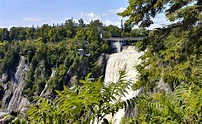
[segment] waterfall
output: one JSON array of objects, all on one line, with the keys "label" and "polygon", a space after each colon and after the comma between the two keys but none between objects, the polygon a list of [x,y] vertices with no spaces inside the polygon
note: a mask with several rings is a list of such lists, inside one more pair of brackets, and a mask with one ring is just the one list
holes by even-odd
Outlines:
[{"label": "waterfall", "polygon": [[7,110],[10,112],[11,111],[14,109],[18,108],[18,110],[21,103],[22,97],[21,98],[22,94],[23,86],[24,81],[23,74],[25,74],[26,70],[28,69],[28,65],[25,63],[25,59],[22,55],[21,58],[15,74],[13,85],[13,89],[14,91],[10,101],[9,102]]},{"label": "waterfall", "polygon": [[52,70],[51,77],[50,75],[49,81],[45,84],[44,88],[40,94],[40,97],[42,97],[42,96],[45,92],[48,86],[48,83],[49,83],[51,79],[54,75],[56,72],[55,70]]},{"label": "waterfall", "polygon": [[120,42],[115,42],[114,44],[113,42],[113,47],[117,49],[116,50],[117,52],[121,52],[121,50],[122,46]]},{"label": "waterfall", "polygon": [[[124,70],[126,74],[126,80],[133,80],[131,81],[135,83],[136,79],[137,79],[138,73],[136,69],[135,68],[136,65],[140,64],[140,60],[139,57],[143,55],[143,52],[137,52],[135,46],[128,46],[124,48],[123,48],[122,52],[116,53],[110,55],[108,60],[105,75],[105,80],[104,78],[105,85],[106,85],[111,82],[117,82],[117,81],[119,77],[119,70]],[[111,115],[107,115],[106,118],[113,123],[118,124],[120,123],[122,117],[126,116],[125,115],[124,109],[120,109],[113,117]],[[120,95],[121,99],[122,100],[126,100],[131,98],[137,96],[140,91],[141,90],[133,91],[132,89],[128,90],[128,94],[125,95],[125,97]]]}]

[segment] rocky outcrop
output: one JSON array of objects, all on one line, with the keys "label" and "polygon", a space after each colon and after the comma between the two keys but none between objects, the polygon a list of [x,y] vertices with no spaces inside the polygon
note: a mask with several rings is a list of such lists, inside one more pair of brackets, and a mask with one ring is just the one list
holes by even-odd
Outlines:
[{"label": "rocky outcrop", "polygon": [[162,90],[166,92],[164,93],[168,93],[172,92],[172,90],[169,84],[164,82],[162,79],[161,79],[153,89],[155,89],[152,91],[157,92],[162,91]]},{"label": "rocky outcrop", "polygon": [[[13,68],[14,69],[8,72],[10,73],[4,73],[0,75],[1,100],[1,106],[0,110],[2,110],[9,113],[13,111],[23,113],[27,109],[26,107],[30,104],[30,100],[34,99],[29,97],[30,93],[32,98],[33,96],[31,95],[49,98],[53,98],[55,97],[53,93],[55,89],[51,87],[52,83],[54,86],[55,84],[60,86],[58,87],[63,87],[63,85],[70,87],[74,85],[79,83],[77,79],[83,79],[87,74],[90,70],[88,70],[89,68],[89,58],[87,57],[81,56],[79,57],[77,62],[74,62],[73,66],[68,68],[68,69],[64,75],[61,74],[61,72],[60,67],[54,67],[48,70],[48,73],[46,69],[47,66],[45,60],[36,60],[36,61],[33,66],[33,62],[28,62],[26,57],[22,56],[21,56],[17,67]],[[104,75],[106,66],[106,63],[110,55],[106,54],[102,54],[98,59],[97,64],[98,68],[96,72],[97,74],[95,75]],[[58,83],[58,78],[62,79],[62,81]],[[27,87],[26,89],[27,85],[29,85],[28,88]],[[31,78],[29,77],[32,76]]]},{"label": "rocky outcrop", "polygon": [[98,73],[102,75],[105,75],[106,65],[107,65],[107,61],[109,58],[109,54],[103,53],[102,53],[100,57],[98,59],[98,66],[99,68]]},{"label": "rocky outcrop", "polygon": [[89,66],[87,57],[86,59],[81,59],[83,57],[81,57],[78,63],[76,66],[76,67],[69,69],[68,70],[65,75],[63,79],[63,84],[68,87],[70,87],[76,84],[78,84],[78,80],[79,78],[83,78],[87,75],[88,71],[88,66]]},{"label": "rocky outcrop", "polygon": [[1,75],[0,76],[0,81],[1,83],[5,83],[8,79],[8,74],[4,73]]},{"label": "rocky outcrop", "polygon": [[11,85],[10,87],[12,92],[11,99],[9,101],[8,105],[7,110],[10,112],[14,110],[15,111],[20,111],[24,106],[22,105],[26,105],[30,103],[28,101],[22,94],[22,93],[24,86],[25,78],[24,76],[27,70],[28,70],[28,66],[25,62],[25,57],[21,56],[21,59],[17,68],[14,78],[14,80],[11,80]]}]

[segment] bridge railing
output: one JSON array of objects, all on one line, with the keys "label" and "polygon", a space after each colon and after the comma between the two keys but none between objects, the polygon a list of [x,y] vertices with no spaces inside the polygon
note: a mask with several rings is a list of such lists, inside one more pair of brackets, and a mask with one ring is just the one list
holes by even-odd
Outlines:
[{"label": "bridge railing", "polygon": [[111,37],[109,38],[103,38],[103,40],[110,41],[127,41],[125,40],[129,41],[132,41],[143,40],[143,37],[128,37],[124,38],[118,37]]}]

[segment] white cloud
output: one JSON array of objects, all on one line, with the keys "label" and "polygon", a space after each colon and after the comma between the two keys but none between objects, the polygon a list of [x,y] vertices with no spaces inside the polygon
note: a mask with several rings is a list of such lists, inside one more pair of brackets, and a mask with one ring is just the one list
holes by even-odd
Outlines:
[{"label": "white cloud", "polygon": [[44,24],[47,24],[52,25],[53,23],[56,24],[60,24],[65,23],[65,20],[70,19],[71,19],[70,17],[58,18],[46,17],[42,18],[38,17],[26,17],[22,18],[10,21],[0,21],[0,28],[2,28],[6,27],[10,29],[12,27],[17,27],[21,26],[26,27],[31,27],[33,24],[36,28],[36,26],[40,26]]},{"label": "white cloud", "polygon": [[151,20],[156,23],[160,22],[160,19],[152,18]]},{"label": "white cloud", "polygon": [[120,12],[122,12],[127,8],[121,7],[120,8],[113,10],[107,10],[110,12],[116,14]]},{"label": "white cloud", "polygon": [[112,21],[108,19],[108,20],[103,21],[103,22],[106,26],[113,25],[120,27],[121,24],[119,20],[115,21]]},{"label": "white cloud", "polygon": [[[101,20],[104,24],[104,25],[108,26],[109,25],[114,25],[120,27],[121,27],[121,21],[122,19],[124,23],[128,18],[128,17],[123,18],[115,14],[118,12],[121,12],[126,9],[122,7],[121,8],[114,10],[108,10],[108,13],[94,14],[96,13],[91,12],[87,13],[81,12],[80,17],[84,19],[85,23],[89,23],[91,20],[95,20],[97,19]],[[151,19],[155,22],[147,29],[153,29],[158,27],[162,27],[166,25],[170,24],[170,22],[166,20],[165,16],[162,14],[157,15],[155,18]],[[138,28],[138,26],[134,26],[134,28]]]},{"label": "white cloud", "polygon": [[20,20],[20,23],[24,25],[22,26],[30,26],[35,25],[36,26],[40,26],[44,24],[50,24],[48,25],[56,24],[60,24],[65,23],[66,20],[71,19],[71,17],[55,18],[51,17],[41,18],[27,17],[24,18]]},{"label": "white cloud", "polygon": [[83,20],[84,18],[84,21],[88,23],[92,20],[100,19],[100,21],[102,17],[106,15],[102,14],[96,14],[92,12],[88,13],[81,12],[80,16]]},{"label": "white cloud", "polygon": [[[121,12],[125,10],[125,8],[123,7],[118,8],[113,10],[106,10],[106,11],[102,13],[86,12],[88,13],[82,12],[80,12],[80,15],[75,18],[73,17],[74,21],[77,23],[78,23],[78,18],[82,18],[83,19],[85,23],[89,23],[91,20],[95,20],[98,19],[104,23],[104,25],[108,26],[109,25],[114,25],[120,27],[121,27],[121,21],[122,19],[124,23],[128,18],[129,17],[123,18],[117,15],[118,12]],[[65,21],[72,18],[72,17],[63,17],[59,18],[49,17],[25,17],[16,20],[12,20],[12,22],[6,21],[8,22],[4,22],[0,21],[0,27],[7,26],[5,27],[20,26],[27,26],[29,27],[33,25],[36,26],[40,26],[44,24],[47,24],[52,25],[53,23],[56,24],[60,24],[65,23]],[[166,25],[170,24],[170,22],[166,20],[165,16],[163,14],[159,14],[153,19],[154,23],[148,28],[151,29],[158,27],[162,27],[164,23]],[[137,28],[137,26],[133,27],[136,28]]]},{"label": "white cloud", "polygon": [[[112,10],[108,10],[109,13],[112,13],[109,15],[115,15],[117,16],[113,16],[113,18],[114,19],[110,20],[112,19],[104,21],[106,24],[107,25],[112,24],[120,27],[121,20],[123,20],[124,23],[129,17],[121,18],[123,17],[118,16],[117,13],[122,12],[127,8],[121,7],[120,8]],[[147,29],[153,29],[159,27],[161,27],[165,25],[171,24],[172,23],[168,21],[163,14],[159,14],[154,18],[152,19],[154,23],[155,24],[153,24]],[[134,26],[134,28],[137,28],[137,26]],[[116,21],[111,21],[114,20]]]},{"label": "white cloud", "polygon": [[[79,17],[76,18],[82,18],[83,19],[85,23],[89,23],[91,20],[95,20],[98,19],[103,22],[105,26],[112,25],[110,24],[120,27],[121,23],[121,19],[126,20],[116,14],[118,12],[120,12],[124,10],[126,8],[121,7],[113,10],[106,10],[105,12],[101,13],[90,12],[84,13],[86,12],[81,12]],[[66,22],[64,21],[72,18],[70,17],[55,18],[51,17],[26,17],[19,19],[12,23],[8,23],[7,25],[8,27],[17,26],[27,26],[29,27],[33,25],[36,26],[40,26],[44,24],[47,24],[52,25],[53,23],[56,24],[61,24]],[[79,19],[73,18],[75,22],[79,22],[77,20]],[[3,25],[2,23],[0,26]]]},{"label": "white cloud", "polygon": [[12,20],[2,21],[0,19],[0,28],[8,28],[11,29],[9,28],[15,25],[13,24],[17,21]]},{"label": "white cloud", "polygon": [[171,22],[167,20],[165,16],[161,13],[161,14],[156,15],[156,17],[152,19],[153,23],[148,29],[160,28],[165,26],[171,24]]},{"label": "white cloud", "polygon": [[121,23],[121,19],[124,19],[116,15],[116,12],[123,10],[125,8],[118,8],[120,9],[112,10],[108,10],[107,13],[101,13],[99,14],[91,12],[87,13],[81,12],[80,17],[86,22],[84,23],[88,23],[92,20],[94,20],[98,19],[104,23],[104,25],[108,26],[109,25],[114,25],[120,27]]},{"label": "white cloud", "polygon": [[43,18],[35,17],[37,18],[31,17],[26,17],[22,19],[25,21],[36,22],[40,22],[44,20]]},{"label": "white cloud", "polygon": [[127,8],[123,7],[120,7],[120,8],[112,10],[108,10],[108,13],[109,11],[110,15],[113,15],[113,17],[112,21],[113,19],[112,24],[117,26],[120,27],[121,25],[121,21],[122,19],[124,23],[128,18],[129,17],[124,17],[124,18],[120,16],[117,15],[117,13],[122,12]]}]

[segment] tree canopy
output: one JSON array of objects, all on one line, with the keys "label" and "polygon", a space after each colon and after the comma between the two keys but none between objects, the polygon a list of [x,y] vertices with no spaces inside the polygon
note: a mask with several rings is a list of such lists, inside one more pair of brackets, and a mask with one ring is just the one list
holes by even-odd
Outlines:
[{"label": "tree canopy", "polygon": [[128,17],[130,18],[126,21],[129,23],[133,23],[140,26],[146,27],[150,26],[153,22],[153,20],[152,20],[157,14],[161,13],[165,13],[165,15],[169,21],[176,21],[180,23],[180,24],[184,24],[184,26],[192,26],[202,19],[202,15],[201,14],[202,8],[201,4],[202,4],[201,0],[179,0],[181,1],[173,0],[128,0],[129,4],[128,7],[122,12],[117,14],[123,17]]},{"label": "tree canopy", "polygon": [[[73,67],[80,62],[76,54],[71,59],[71,56],[65,58],[64,52],[66,48],[59,46],[63,43],[58,43],[58,50],[45,45],[51,45],[51,42],[56,41],[65,37],[74,38],[69,45],[69,49],[76,49],[79,45],[84,46],[84,40],[88,40],[90,43],[89,47],[92,51],[93,58],[98,57],[103,48],[99,49],[100,40],[99,33],[101,28],[106,37],[112,36],[112,32],[118,35],[125,34],[130,35],[135,32],[126,27],[136,24],[142,27],[149,27],[153,22],[153,18],[160,13],[164,13],[167,19],[173,23],[162,28],[158,28],[150,31],[143,41],[137,42],[136,45],[140,51],[146,52],[141,58],[143,60],[141,64],[136,67],[140,75],[138,81],[131,87],[135,90],[143,87],[144,91],[142,95],[122,102],[118,101],[113,104],[111,102],[115,100],[114,95],[127,93],[124,90],[131,86],[131,83],[128,84],[125,80],[119,80],[120,83],[112,84],[108,87],[105,87],[100,80],[93,82],[89,80],[89,76],[79,82],[83,85],[76,85],[69,89],[64,88],[64,91],[56,91],[58,96],[54,102],[48,99],[40,98],[27,112],[26,118],[20,120],[27,123],[32,121],[42,123],[88,123],[93,122],[96,118],[101,122],[105,114],[114,114],[120,108],[135,108],[138,112],[134,118],[123,119],[123,123],[183,123],[188,124],[201,123],[202,107],[201,101],[202,85],[202,27],[202,0],[129,0],[129,4],[125,11],[117,14],[124,17],[129,17],[126,24],[125,30],[120,30],[116,27],[111,25],[106,27],[98,20],[94,21],[87,25],[81,20],[79,20],[79,27],[74,23],[72,19],[68,20],[62,26],[52,26],[44,25],[40,28],[26,30],[31,34],[34,30],[34,35],[28,35],[28,38],[41,38],[41,43],[37,42],[34,44],[41,44],[39,48],[32,48],[28,47],[24,50],[37,51],[34,55],[28,53],[29,58],[33,60],[33,68],[38,62],[36,58],[45,58],[51,66],[59,65],[57,77],[63,77],[66,64],[72,62],[69,67]],[[0,51],[0,60],[3,64],[8,64],[14,60],[8,57],[14,58],[19,57],[16,53],[22,50],[18,47],[12,50],[8,42],[11,37],[18,40],[24,40],[25,32],[19,31],[21,35],[15,35],[16,29],[12,29],[13,34],[6,29],[0,29],[1,42],[1,47],[9,52],[5,54]],[[171,85],[172,93],[166,93],[163,91],[158,91],[154,94],[154,88],[161,80]],[[50,53],[56,51],[60,53],[61,58],[53,53],[51,58],[46,56]],[[94,67],[95,59],[93,59],[90,64]],[[6,66],[1,66],[3,71],[7,70]],[[74,41],[79,40],[75,46]],[[20,121],[16,118],[16,124]],[[106,119],[102,121],[109,123]],[[3,60],[10,60],[7,63]],[[60,34],[55,37],[54,34]],[[94,72],[97,69],[93,68]]]},{"label": "tree canopy", "polygon": [[201,86],[201,78],[200,80],[201,72],[201,65],[199,64],[202,60],[200,59],[202,54],[201,48],[202,42],[202,4],[201,0],[183,0],[179,1],[173,0],[129,0],[129,4],[127,8],[122,12],[117,14],[124,17],[128,16],[130,18],[126,21],[132,24],[132,23],[145,27],[149,27],[153,23],[153,19],[156,15],[160,13],[164,13],[167,19],[173,23],[164,27],[155,29],[149,33],[149,35],[142,41],[137,44],[140,50],[146,51],[143,57],[142,55],[143,63],[137,67],[141,75],[140,76],[139,82],[141,85],[138,84],[137,86],[147,85],[151,88],[153,86],[161,79],[168,83],[172,86],[177,83],[182,82],[186,83],[193,82]]},{"label": "tree canopy", "polygon": [[[124,17],[129,17],[126,23],[139,25],[141,27],[149,27],[153,22],[153,18],[160,13],[164,13],[167,19],[172,22],[171,24],[161,28],[157,28],[151,31],[147,37],[142,41],[136,44],[139,50],[146,52],[141,58],[143,60],[141,64],[137,66],[137,68],[140,74],[139,79],[132,88],[137,89],[144,86],[145,94],[139,100],[136,105],[138,106],[138,114],[135,119],[124,121],[130,123],[194,123],[201,123],[201,108],[197,107],[202,105],[197,101],[201,98],[200,94],[202,86],[202,65],[201,67],[202,59],[202,0],[129,0],[129,5],[124,11],[117,14]],[[172,93],[164,93],[157,91],[159,93],[147,95],[148,91],[156,92],[153,88],[162,80],[170,85],[172,89]]]}]

